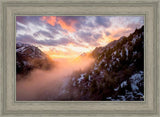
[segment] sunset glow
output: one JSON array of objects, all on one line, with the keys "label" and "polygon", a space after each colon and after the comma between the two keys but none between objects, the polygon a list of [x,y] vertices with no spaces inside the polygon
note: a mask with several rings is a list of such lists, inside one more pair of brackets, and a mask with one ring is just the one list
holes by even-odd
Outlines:
[{"label": "sunset glow", "polygon": [[92,51],[96,47],[103,46],[107,45],[111,41],[119,39],[122,36],[127,36],[131,33],[137,28],[141,27],[144,23],[144,18],[141,16],[17,16],[16,19],[16,41],[31,44],[38,47],[39,48],[44,52],[54,59],[63,58],[74,58],[78,56],[83,53],[87,53]]}]

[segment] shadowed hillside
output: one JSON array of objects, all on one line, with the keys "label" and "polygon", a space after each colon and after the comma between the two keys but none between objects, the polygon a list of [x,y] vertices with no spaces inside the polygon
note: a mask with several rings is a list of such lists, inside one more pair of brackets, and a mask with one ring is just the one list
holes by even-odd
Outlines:
[{"label": "shadowed hillside", "polygon": [[143,94],[144,96],[144,68],[143,70],[144,64],[144,27],[143,25],[140,29],[136,29],[134,33],[131,34],[127,37],[122,37],[118,40],[116,40],[108,44],[107,46],[103,47],[97,47],[92,53],[93,57],[95,58],[95,62],[91,67],[91,68],[86,71],[76,71],[78,72],[72,74],[72,78],[70,82],[70,87],[67,89],[71,92],[73,92],[70,98],[72,100],[113,100],[111,101],[118,100],[124,101],[127,100],[142,100],[144,99]]}]

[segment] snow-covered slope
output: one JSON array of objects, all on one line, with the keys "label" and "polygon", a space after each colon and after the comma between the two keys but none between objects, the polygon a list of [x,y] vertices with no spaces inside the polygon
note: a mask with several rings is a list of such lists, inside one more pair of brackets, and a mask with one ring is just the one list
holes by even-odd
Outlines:
[{"label": "snow-covered slope", "polygon": [[[77,75],[73,75],[71,81],[72,87],[69,89],[72,90],[74,99],[81,100],[122,100],[120,101],[129,100],[144,100],[144,78],[143,73],[144,75],[144,68],[143,70],[144,64],[144,29],[143,25],[140,29],[136,29],[134,33],[131,34],[127,37],[122,37],[118,40],[116,40],[110,43],[104,47],[97,47],[92,53],[93,56],[96,60],[89,70],[85,71],[81,71],[77,72]],[[73,90],[76,90],[75,94]],[[78,90],[79,93],[77,93],[77,90]]]}]

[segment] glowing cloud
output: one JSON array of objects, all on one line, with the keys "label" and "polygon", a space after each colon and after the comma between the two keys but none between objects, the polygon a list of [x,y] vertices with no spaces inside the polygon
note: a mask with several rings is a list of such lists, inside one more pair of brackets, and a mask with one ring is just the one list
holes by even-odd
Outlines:
[{"label": "glowing cloud", "polygon": [[58,24],[60,24],[62,28],[70,32],[75,32],[76,30],[74,28],[75,23],[76,25],[76,21],[72,21],[69,26],[65,21],[64,21],[60,18],[58,18]]},{"label": "glowing cloud", "polygon": [[54,16],[44,16],[40,19],[43,21],[45,21],[49,24],[53,26],[55,26],[56,22],[56,17]]},{"label": "glowing cloud", "polygon": [[76,30],[74,28],[75,23],[76,25],[76,21],[74,20],[70,20],[69,24],[67,24],[65,20],[60,17],[52,16],[44,16],[40,19],[43,21],[44,21],[53,26],[55,26],[56,23],[60,25],[63,29],[68,31],[71,32],[75,32]]}]

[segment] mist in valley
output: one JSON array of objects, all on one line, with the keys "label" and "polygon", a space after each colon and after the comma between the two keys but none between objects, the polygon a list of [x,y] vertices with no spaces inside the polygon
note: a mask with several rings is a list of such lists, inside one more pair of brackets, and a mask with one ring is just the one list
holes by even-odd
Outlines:
[{"label": "mist in valley", "polygon": [[16,84],[16,100],[19,101],[32,101],[39,100],[37,101],[50,100],[67,100],[67,97],[69,97],[70,93],[66,93],[65,90],[68,86],[71,79],[71,75],[76,71],[81,70],[85,70],[94,63],[94,59],[92,57],[88,56],[86,57],[80,57],[73,60],[63,60],[55,62],[55,63],[52,69],[47,71],[45,70],[35,69],[32,71],[27,75],[18,75],[17,73],[17,77],[21,77],[22,80],[17,81]]}]

